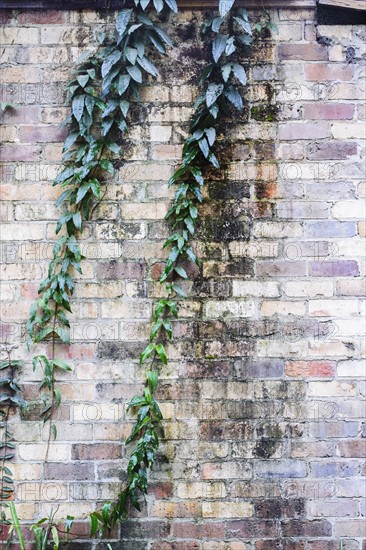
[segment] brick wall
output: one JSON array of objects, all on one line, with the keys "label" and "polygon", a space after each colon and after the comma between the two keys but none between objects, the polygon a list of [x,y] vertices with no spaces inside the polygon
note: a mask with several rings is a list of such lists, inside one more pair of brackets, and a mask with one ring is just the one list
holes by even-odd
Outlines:
[{"label": "brick wall", "polygon": [[[364,273],[364,144],[365,92],[363,80],[364,30],[358,26],[315,27],[314,11],[272,10],[280,32],[255,50],[250,73],[249,102],[243,115],[226,124],[220,144],[222,173],[212,173],[207,185],[197,248],[204,263],[196,272],[189,299],[181,304],[180,319],[174,326],[175,340],[169,351],[169,365],[162,371],[159,398],[165,419],[165,436],[143,513],[121,528],[123,541],[113,547],[128,550],[339,550],[364,550],[364,423],[365,403],[362,280]],[[163,243],[167,230],[162,221],[171,196],[166,183],[178,159],[192,108],[200,51],[196,44],[201,13],[181,12],[174,28],[177,47],[161,68],[162,80],[144,89],[144,105],[134,109],[134,120],[123,165],[83,235],[82,250],[86,257],[76,290],[70,348],[60,347],[57,353],[70,359],[74,371],[61,377],[63,403],[57,422],[58,437],[44,465],[47,432],[39,420],[37,373],[33,374],[24,340],[24,323],[51,254],[55,220],[59,214],[53,203],[59,192],[50,185],[58,169],[64,133],[58,126],[66,114],[62,89],[80,52],[94,44],[95,33],[107,20],[94,12],[17,12],[2,12],[2,100],[17,104],[3,116],[1,157],[2,237],[2,339],[21,343],[17,354],[27,362],[22,374],[25,396],[33,404],[23,419],[12,418],[18,445],[14,469],[18,512],[25,521],[42,517],[59,504],[58,516],[87,514],[101,501],[115,497],[128,459],[122,442],[130,432],[131,420],[125,414],[125,403],[139,389],[143,376],[136,360],[147,339],[153,300],[158,297]],[[72,548],[95,548],[91,542],[74,542]],[[77,533],[88,533],[84,524],[78,523]]]}]

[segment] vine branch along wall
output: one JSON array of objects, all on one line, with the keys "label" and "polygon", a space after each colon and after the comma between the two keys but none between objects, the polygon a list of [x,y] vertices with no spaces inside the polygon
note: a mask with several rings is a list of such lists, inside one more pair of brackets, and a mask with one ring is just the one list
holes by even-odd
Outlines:
[{"label": "vine branch along wall", "polygon": [[[165,437],[150,484],[146,507],[111,537],[127,550],[338,550],[343,538],[345,550],[361,550],[364,538],[364,485],[362,423],[364,415],[362,295],[364,229],[363,218],[364,94],[361,59],[364,46],[363,28],[356,26],[316,27],[314,10],[271,9],[271,18],[280,30],[255,48],[250,63],[244,63],[250,80],[244,111],[224,127],[218,143],[222,170],[208,177],[196,247],[203,264],[190,272],[189,299],[181,302],[180,321],[173,323],[174,345],[166,345],[170,367],[163,367],[157,396],[164,416]],[[59,378],[63,401],[56,420],[58,436],[50,448],[48,464],[43,464],[48,433],[39,420],[38,381],[30,369],[22,369],[23,396],[30,402],[30,410],[10,419],[17,455],[12,467],[18,516],[33,522],[59,506],[57,516],[88,514],[102,502],[116,498],[129,455],[122,443],[131,432],[132,419],[125,414],[126,403],[141,389],[145,374],[137,359],[148,339],[152,304],[161,294],[162,245],[169,232],[163,220],[173,193],[166,184],[179,160],[197,90],[197,75],[208,54],[200,47],[199,28],[205,15],[199,11],[185,11],[170,19],[169,32],[177,47],[160,67],[161,78],[142,90],[143,104],[133,105],[133,123],[124,160],[82,237],[81,250],[85,257],[82,276],[77,275],[71,329],[72,347],[58,346],[57,354],[74,367]],[[3,114],[1,158],[2,226],[1,340],[22,344],[16,356],[28,364],[31,357],[25,346],[25,324],[40,281],[45,277],[53,245],[55,220],[60,216],[53,204],[60,192],[51,185],[59,167],[64,131],[57,127],[66,114],[63,90],[80,53],[95,43],[96,31],[114,19],[93,11],[3,11],[1,101],[17,105]],[[87,539],[88,527],[77,521],[75,530]],[[99,543],[73,542],[76,548],[91,548]],[[49,353],[48,344],[42,343],[38,351]]]}]

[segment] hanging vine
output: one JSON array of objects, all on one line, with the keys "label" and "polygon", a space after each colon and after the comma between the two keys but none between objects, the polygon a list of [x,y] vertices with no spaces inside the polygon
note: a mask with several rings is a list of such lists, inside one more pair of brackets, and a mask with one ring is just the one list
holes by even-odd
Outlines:
[{"label": "hanging vine", "polygon": [[[27,327],[30,342],[37,343],[52,339],[51,358],[40,354],[33,358],[33,370],[41,366],[44,375],[40,388],[48,391],[42,396],[44,404],[42,415],[44,422],[50,421],[49,440],[57,435],[56,425],[52,423],[52,418],[61,401],[61,394],[56,385],[56,374],[58,370],[71,370],[65,362],[55,357],[55,344],[57,340],[70,345],[68,313],[72,312],[70,302],[75,286],[75,272],[82,273],[81,263],[82,259],[78,239],[96,207],[106,192],[108,177],[114,176],[113,160],[121,158],[122,150],[118,143],[121,137],[128,129],[128,116],[131,100],[139,98],[138,90],[149,75],[156,77],[158,72],[151,59],[153,53],[166,54],[166,46],[172,46],[171,41],[163,29],[149,16],[153,9],[148,9],[150,2],[146,0],[135,0],[135,8],[123,10],[117,14],[114,34],[103,33],[99,36],[100,46],[97,51],[81,64],[68,87],[71,112],[65,123],[68,127],[68,133],[63,150],[63,168],[55,180],[54,185],[62,187],[63,191],[55,205],[66,210],[56,224],[56,235],[60,235],[53,248],[53,257],[49,265],[47,277],[43,280],[38,289],[39,297],[32,306]],[[177,13],[176,0],[154,0],[153,5],[158,14],[166,7]]]},{"label": "hanging vine", "polygon": [[0,369],[2,373],[0,380],[1,391],[0,396],[0,448],[1,452],[0,461],[0,535],[5,525],[10,525],[11,521],[7,518],[5,509],[8,505],[7,503],[13,497],[14,489],[13,473],[8,464],[15,456],[14,451],[16,444],[9,422],[12,412],[17,408],[23,410],[27,408],[27,403],[21,396],[21,389],[19,385],[18,372],[22,365],[22,361],[12,360],[12,352],[19,346],[15,345],[3,344],[0,347],[0,354],[5,356],[0,362]]},{"label": "hanging vine", "polygon": [[[69,87],[71,113],[67,120],[69,132],[64,145],[63,168],[54,183],[64,189],[56,204],[66,210],[57,223],[56,234],[62,234],[55,243],[47,277],[39,287],[39,298],[32,307],[28,327],[30,341],[36,343],[52,339],[51,358],[40,354],[33,359],[33,369],[41,365],[44,375],[40,388],[45,388],[43,419],[51,422],[47,453],[52,432],[56,438],[56,429],[52,421],[53,414],[61,402],[61,394],[56,385],[57,369],[70,370],[69,365],[54,356],[56,339],[66,344],[70,343],[67,330],[70,326],[67,315],[71,310],[70,300],[75,288],[75,271],[81,273],[82,254],[77,239],[106,191],[106,180],[115,173],[113,161],[121,155],[120,136],[128,130],[128,113],[131,100],[138,98],[138,90],[147,75],[157,76],[158,72],[151,60],[151,52],[164,54],[171,41],[162,28],[148,16],[149,0],[135,0],[135,9],[124,9],[117,15],[114,35],[102,34],[100,48],[79,67]],[[166,289],[166,296],[158,301],[154,309],[150,341],[140,355],[140,366],[147,366],[145,383],[142,394],[133,398],[128,405],[128,410],[136,416],[136,422],[126,443],[135,443],[127,467],[127,481],[114,503],[107,502],[100,509],[89,514],[91,538],[98,532],[101,536],[127,517],[130,505],[140,511],[140,498],[147,494],[148,472],[153,468],[163,417],[154,395],[157,388],[160,368],[167,363],[165,343],[173,338],[172,320],[178,318],[178,300],[187,296],[180,283],[190,278],[183,266],[182,261],[199,262],[192,246],[192,239],[195,235],[206,170],[210,167],[219,168],[219,161],[214,151],[221,118],[230,115],[232,108],[241,111],[243,107],[241,91],[247,82],[245,67],[241,63],[253,41],[253,29],[245,8],[232,12],[234,0],[219,0],[219,15],[203,24],[202,35],[209,36],[211,43],[210,61],[203,69],[200,80],[201,93],[195,103],[188,136],[183,145],[181,164],[169,181],[169,186],[176,185],[176,190],[172,205],[166,216],[172,231],[164,245],[170,252],[159,281]],[[33,530],[43,545],[51,532],[55,542],[55,525],[53,517],[39,521]],[[176,0],[164,0],[169,10],[177,12]],[[266,20],[257,24],[257,33],[272,25]],[[163,0],[152,0],[158,14],[164,7]],[[70,532],[74,518],[68,517],[65,532]]]}]

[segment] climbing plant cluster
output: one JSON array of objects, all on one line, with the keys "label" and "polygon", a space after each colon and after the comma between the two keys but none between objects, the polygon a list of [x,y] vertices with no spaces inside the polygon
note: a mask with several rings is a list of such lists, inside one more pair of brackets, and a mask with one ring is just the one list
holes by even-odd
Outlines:
[{"label": "climbing plant cluster", "polygon": [[[150,77],[158,77],[158,71],[152,60],[172,46],[171,40],[156,20],[165,9],[177,13],[176,0],[135,0],[135,7],[121,11],[117,16],[114,33],[103,33],[99,36],[100,44],[96,52],[80,63],[68,87],[71,111],[66,121],[68,132],[63,151],[63,168],[53,183],[63,190],[55,204],[65,210],[56,225],[57,238],[47,276],[39,288],[39,299],[32,305],[28,326],[29,342],[51,341],[51,356],[35,355],[32,368],[42,367],[43,373],[42,386],[44,407],[41,416],[50,427],[46,461],[52,434],[57,437],[53,416],[63,399],[56,380],[58,370],[69,370],[71,366],[55,356],[55,343],[59,341],[70,345],[68,313],[72,311],[71,300],[75,286],[75,272],[82,272],[82,257],[78,241],[86,222],[91,221],[94,210],[107,192],[108,180],[113,177],[115,161],[123,155],[123,135],[128,132],[130,101],[139,101],[139,89]],[[183,145],[181,163],[168,182],[177,189],[166,218],[172,231],[163,246],[170,251],[159,281],[167,293],[155,304],[149,342],[140,355],[140,364],[146,368],[145,384],[141,395],[135,396],[128,405],[128,410],[135,415],[136,421],[126,444],[135,443],[127,467],[127,480],[115,502],[108,502],[89,515],[91,537],[109,531],[126,517],[130,506],[140,510],[141,497],[147,494],[148,474],[153,466],[163,417],[154,395],[158,384],[159,371],[168,361],[165,345],[173,336],[172,320],[177,319],[179,299],[187,297],[182,282],[190,278],[184,266],[188,262],[200,264],[191,242],[196,231],[206,172],[220,167],[215,149],[221,118],[230,116],[232,109],[243,110],[242,89],[247,83],[246,69],[241,60],[247,60],[254,34],[271,25],[267,19],[254,30],[245,9],[233,10],[234,0],[220,0],[218,15],[205,22],[202,28],[203,39],[211,44],[208,64],[203,68],[199,81],[201,92],[195,103],[188,136]],[[56,549],[59,542],[53,516],[41,520],[33,529],[39,549],[51,535]],[[70,532],[74,518],[68,517],[64,532]],[[13,525],[17,524],[16,509],[12,506]]]}]

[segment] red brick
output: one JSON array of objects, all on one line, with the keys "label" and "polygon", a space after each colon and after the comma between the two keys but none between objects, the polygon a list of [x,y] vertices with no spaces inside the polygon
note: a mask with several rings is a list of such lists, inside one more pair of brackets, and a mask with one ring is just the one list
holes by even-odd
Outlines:
[{"label": "red brick", "polygon": [[199,524],[195,522],[177,522],[173,524],[173,535],[175,538],[188,539],[210,539],[221,538],[225,536],[225,524],[217,522],[211,522],[203,523]]},{"label": "red brick", "polygon": [[95,444],[72,444],[72,460],[105,460],[118,459],[122,457],[122,450],[121,445],[108,443],[109,444],[99,443]]},{"label": "red brick", "polygon": [[37,123],[40,119],[40,108],[33,106],[18,106],[15,108],[7,109],[2,116],[2,124],[16,124],[33,123]]},{"label": "red brick", "polygon": [[18,17],[18,22],[22,25],[29,25],[56,24],[60,24],[65,22],[65,12],[61,10],[27,10],[20,13]]},{"label": "red brick", "polygon": [[307,150],[307,158],[310,160],[346,160],[350,156],[357,154],[357,146],[356,142],[348,142],[335,141],[331,142],[317,142],[309,144]]},{"label": "red brick", "polygon": [[291,520],[287,522],[282,522],[283,535],[288,536],[295,536],[297,537],[302,536],[307,537],[326,536],[330,536],[332,532],[332,527],[331,523],[326,520],[316,520],[312,521],[302,520]]},{"label": "red brick", "polygon": [[336,81],[338,80],[343,81],[347,81],[351,80],[353,76],[354,70],[353,66],[349,65],[348,66],[333,64],[309,64],[305,66],[305,76],[308,81]]},{"label": "red brick", "polygon": [[355,440],[351,441],[343,441],[338,443],[338,447],[339,451],[341,457],[354,458],[364,458],[366,453],[366,440]]},{"label": "red brick", "polygon": [[323,104],[319,103],[309,103],[304,105],[304,119],[319,120],[352,120],[354,113],[354,105],[349,104],[333,103],[327,103]]},{"label": "red brick", "polygon": [[290,123],[284,123],[280,125],[279,132],[279,138],[282,140],[307,140],[320,139],[330,137],[330,129],[329,124],[324,122],[314,123],[292,122]]},{"label": "red brick", "polygon": [[268,539],[270,540],[256,541],[255,546],[255,550],[274,550],[278,548],[281,548],[281,541],[277,539],[278,540]]},{"label": "red brick", "polygon": [[153,494],[156,499],[160,499],[167,498],[171,497],[173,494],[173,484],[170,482],[162,482],[158,483],[152,483],[149,487],[149,492]]},{"label": "red brick", "polygon": [[316,61],[324,61],[328,60],[328,55],[327,48],[314,42],[309,44],[291,44],[287,43],[279,44],[278,49],[279,59],[286,60],[293,60]]},{"label": "red brick", "polygon": [[96,270],[96,275],[98,279],[110,279],[114,280],[123,279],[142,279],[144,275],[144,264],[140,262],[117,262],[114,260],[110,262],[104,262],[98,263]]},{"label": "red brick", "polygon": [[276,524],[274,521],[258,520],[241,520],[237,521],[229,521],[227,525],[227,532],[230,537],[241,538],[259,538],[263,537],[267,538],[276,536],[277,532]]},{"label": "red brick", "polygon": [[332,377],[335,375],[336,367],[334,362],[326,361],[290,361],[285,363],[285,373],[287,376],[303,378],[310,377],[318,378],[319,377]]},{"label": "red brick", "polygon": [[163,542],[159,541],[157,542],[153,542],[150,547],[151,550],[199,550],[200,546],[200,542],[191,541],[177,542]]},{"label": "red brick", "polygon": [[31,143],[38,142],[63,142],[67,135],[67,129],[61,129],[57,126],[50,126],[24,126],[20,127],[19,133],[20,141],[24,143],[25,142]]},{"label": "red brick", "polygon": [[32,145],[18,145],[6,145],[0,147],[0,161],[35,161],[40,159],[41,152],[42,150],[40,146]]}]

